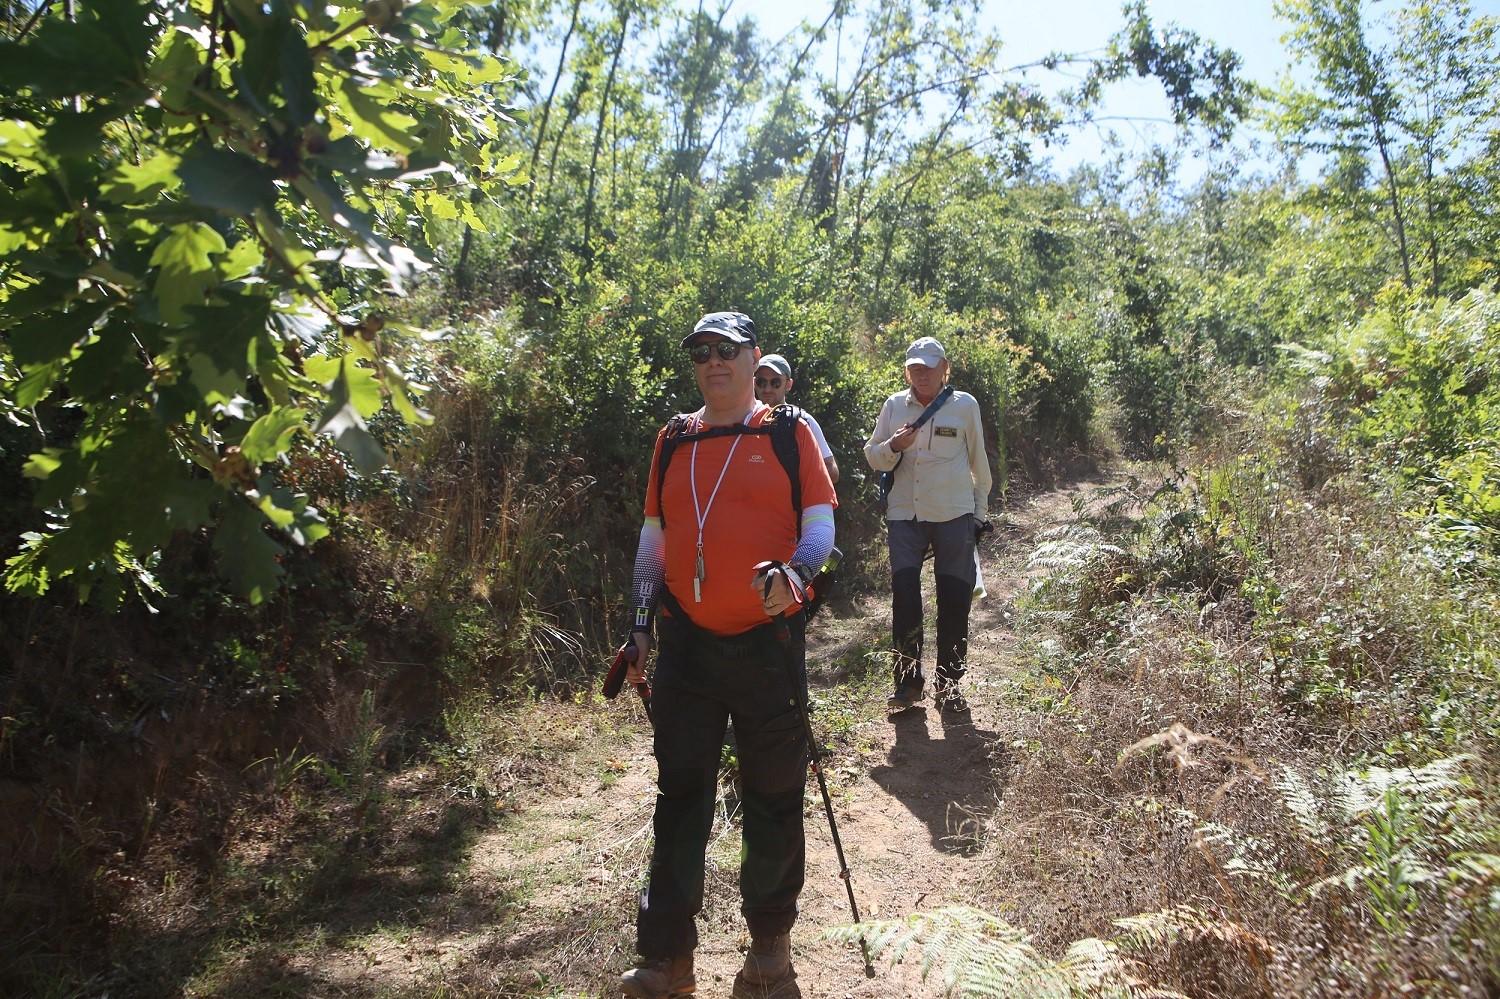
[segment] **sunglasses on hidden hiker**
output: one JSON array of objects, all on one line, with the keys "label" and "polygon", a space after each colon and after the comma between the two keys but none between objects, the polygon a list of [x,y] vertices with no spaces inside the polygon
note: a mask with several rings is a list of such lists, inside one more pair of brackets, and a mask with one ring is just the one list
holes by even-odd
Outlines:
[{"label": "sunglasses on hidden hiker", "polygon": [[734,360],[741,351],[742,344],[725,340],[711,343],[698,344],[689,348],[689,354],[695,364],[705,364],[710,360],[711,354],[716,352],[720,359],[726,361]]},{"label": "sunglasses on hidden hiker", "polygon": [[768,388],[779,389],[782,384],[782,379],[778,377],[767,378],[763,377],[756,377],[755,382],[756,388]]}]

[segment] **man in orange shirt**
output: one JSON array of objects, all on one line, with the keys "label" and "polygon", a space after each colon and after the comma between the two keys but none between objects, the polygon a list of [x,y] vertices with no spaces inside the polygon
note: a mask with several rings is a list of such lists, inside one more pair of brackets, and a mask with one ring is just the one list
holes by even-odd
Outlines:
[{"label": "man in orange shirt", "polygon": [[[637,918],[637,949],[643,961],[620,978],[623,994],[640,999],[663,999],[695,991],[693,963],[723,739],[731,718],[736,732],[742,785],[743,845],[740,878],[742,909],[752,940],[740,978],[748,986],[769,987],[792,977],[790,937],[804,876],[803,792],[808,752],[799,705],[805,704],[804,616],[784,578],[773,573],[770,589],[754,567],[763,561],[785,562],[807,582],[833,550],[836,496],[808,425],[793,415],[801,509],[797,510],[790,475],[773,447],[772,410],[755,398],[754,377],[760,353],[752,320],[739,312],[718,312],[704,316],[684,340],[704,402],[702,409],[669,422],[656,440],[633,579],[632,640],[638,652],[626,679],[642,683],[652,644],[651,624],[660,603],[653,704],[658,772],[652,859]],[[791,646],[778,644],[772,618],[785,613]],[[663,475],[658,471],[666,440],[672,456]]]}]

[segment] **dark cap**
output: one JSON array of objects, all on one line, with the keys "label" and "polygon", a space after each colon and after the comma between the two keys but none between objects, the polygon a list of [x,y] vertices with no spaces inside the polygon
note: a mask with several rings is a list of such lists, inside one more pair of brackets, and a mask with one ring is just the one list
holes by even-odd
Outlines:
[{"label": "dark cap", "polygon": [[757,341],[754,322],[747,315],[737,312],[715,312],[703,316],[694,327],[693,332],[681,341],[681,347],[690,347],[701,337],[713,334],[721,335],[726,339],[736,343],[755,345]]}]

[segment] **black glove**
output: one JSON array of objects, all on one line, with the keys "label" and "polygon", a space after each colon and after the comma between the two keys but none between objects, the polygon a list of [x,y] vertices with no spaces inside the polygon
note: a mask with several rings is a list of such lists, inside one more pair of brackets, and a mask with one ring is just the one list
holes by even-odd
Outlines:
[{"label": "black glove", "polygon": [[975,521],[974,528],[975,544],[978,545],[983,536],[993,531],[993,522],[987,521]]}]

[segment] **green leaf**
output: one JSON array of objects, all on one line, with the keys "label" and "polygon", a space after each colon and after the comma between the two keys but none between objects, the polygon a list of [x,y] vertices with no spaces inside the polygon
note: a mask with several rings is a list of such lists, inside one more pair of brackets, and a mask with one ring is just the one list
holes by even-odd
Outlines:
[{"label": "green leaf", "polygon": [[138,165],[122,164],[105,176],[101,184],[100,194],[103,199],[124,206],[151,204],[164,192],[176,188],[181,182],[177,172],[182,158],[170,152],[159,152]]},{"label": "green leaf", "polygon": [[84,339],[109,306],[106,301],[76,305],[66,311],[30,317],[10,330],[13,362],[22,365],[43,364],[69,357],[80,341]]},{"label": "green leaf", "polygon": [[46,145],[51,152],[59,156],[75,156],[93,153],[100,146],[100,136],[105,126],[133,110],[127,103],[104,105],[80,112],[63,112],[54,116],[46,131]]},{"label": "green leaf", "polygon": [[198,99],[193,92],[194,80],[202,70],[203,49],[188,27],[179,25],[165,37],[155,57],[148,66],[148,84],[158,93],[160,103],[165,107],[184,108]]},{"label": "green leaf", "polygon": [[[373,383],[373,374],[366,369],[359,368],[346,358],[339,361],[337,374],[328,385],[329,401],[314,430],[329,436],[354,459],[357,467],[363,472],[372,473],[389,464],[389,457],[368,432],[360,407],[353,397],[362,391],[367,384]],[[376,411],[379,407],[378,389],[376,385]]]},{"label": "green leaf", "polygon": [[206,478],[194,479],[178,478],[174,485],[162,498],[170,528],[175,531],[195,529],[211,520],[211,504],[223,496],[223,490],[212,481]]},{"label": "green leaf", "polygon": [[0,257],[8,256],[25,247],[30,241],[24,233],[0,224]]},{"label": "green leaf", "polygon": [[374,230],[372,217],[351,207],[332,181],[325,178],[314,179],[306,176],[297,178],[294,185],[307,199],[329,224],[344,230],[368,245],[373,253],[381,243]]},{"label": "green leaf", "polygon": [[231,296],[222,302],[186,309],[190,322],[172,337],[177,354],[187,358],[192,382],[207,398],[216,395],[227,399],[244,391],[245,382],[253,369],[251,354],[256,338],[266,330],[270,314],[270,302],[252,291]]},{"label": "green leaf", "polygon": [[37,489],[38,501],[44,505],[52,505],[71,497],[84,483],[87,471],[76,449],[49,447],[38,453],[31,455],[23,470],[24,476],[37,480],[40,484]]},{"label": "green leaf", "polygon": [[82,7],[90,12],[102,28],[118,43],[123,54],[137,67],[145,67],[163,20],[150,16],[150,6],[138,0],[84,0]]},{"label": "green leaf", "polygon": [[237,83],[250,92],[244,97],[253,97],[256,105],[268,109],[280,77],[280,50],[294,33],[287,5],[277,4],[269,7],[265,16],[246,22],[241,31],[244,48],[240,62]]},{"label": "green leaf", "polygon": [[310,379],[325,388],[329,388],[338,377],[343,363],[343,358],[339,357],[316,356],[305,359],[304,370]]},{"label": "green leaf", "polygon": [[78,357],[69,368],[67,379],[70,392],[81,400],[102,402],[111,398],[130,397],[144,390],[149,384],[150,377],[144,366],[133,356],[138,347],[130,329],[120,323],[111,323],[99,330],[97,335],[80,349]]},{"label": "green leaf", "polygon": [[200,353],[194,353],[187,360],[190,381],[205,400],[211,403],[225,402],[233,398],[243,390],[245,383],[243,373],[219,368],[210,356]]},{"label": "green leaf", "polygon": [[257,242],[251,239],[241,239],[229,249],[227,254],[220,262],[220,270],[224,279],[230,281],[240,280],[252,275],[265,264],[265,255],[263,247]]},{"label": "green leaf", "polygon": [[50,170],[55,164],[55,160],[43,145],[43,132],[30,122],[15,120],[0,121],[0,162],[8,162],[27,170],[42,171]]},{"label": "green leaf", "polygon": [[199,149],[183,159],[178,171],[187,195],[194,203],[233,215],[250,216],[260,207],[269,211],[274,207],[277,196],[273,170],[256,159],[235,151],[219,149]]},{"label": "green leaf", "polygon": [[35,406],[52,393],[65,368],[64,362],[60,360],[48,364],[29,367],[15,390],[15,402],[18,408],[27,409]]},{"label": "green leaf", "polygon": [[263,495],[258,505],[263,513],[286,532],[287,536],[296,544],[303,546],[312,544],[328,535],[329,529],[321,514],[305,494],[295,494],[284,488],[275,488]]},{"label": "green leaf", "polygon": [[265,520],[259,511],[236,497],[226,503],[222,519],[215,533],[213,547],[218,554],[220,567],[234,591],[254,604],[262,603],[278,587],[283,571],[277,560],[286,550],[269,537],[265,530]]},{"label": "green leaf", "polygon": [[384,450],[368,431],[366,425],[352,405],[346,402],[336,406],[330,405],[325,411],[317,429],[331,438],[353,459],[358,469],[367,474],[372,474],[389,465],[390,461]]},{"label": "green leaf", "polygon": [[[383,402],[381,389],[376,373],[372,370],[356,363],[353,358],[347,356],[335,358],[321,357],[308,358],[305,363],[305,370],[309,376],[329,390],[331,405],[350,403],[361,418],[367,418],[380,410]],[[356,350],[365,346],[361,341],[350,341],[351,350]]]},{"label": "green leaf", "polygon": [[343,369],[345,391],[349,399],[361,417],[368,419],[382,409],[383,399],[380,382],[375,371],[346,359]]},{"label": "green leaf", "polygon": [[6,560],[5,586],[8,592],[27,597],[39,597],[46,593],[50,585],[50,574],[45,565],[43,557],[44,549],[40,546],[43,540],[40,535],[30,533],[24,536],[27,545],[21,553]]},{"label": "green leaf", "polygon": [[135,289],[141,287],[143,282],[137,275],[126,272],[116,266],[116,262],[106,258],[97,260],[83,272],[85,276],[126,289]]},{"label": "green leaf", "polygon": [[431,191],[419,191],[414,193],[414,198],[420,210],[432,220],[457,221],[460,217],[460,202],[442,193]]},{"label": "green leaf", "polygon": [[139,82],[139,67],[108,31],[91,24],[54,17],[45,19],[25,43],[0,42],[0,91],[11,93],[27,90],[40,97],[62,97],[89,94],[109,95],[120,92]]},{"label": "green leaf", "polygon": [[31,455],[29,460],[23,465],[22,472],[25,477],[37,479],[46,479],[62,465],[63,450],[56,448],[48,448],[41,452]]},{"label": "green leaf", "polygon": [[298,430],[304,428],[308,414],[306,410],[296,407],[275,407],[253,423],[240,443],[242,454],[252,464],[259,464],[271,460],[288,449],[289,443]]},{"label": "green leaf", "polygon": [[150,264],[159,268],[155,296],[163,318],[168,323],[177,324],[187,321],[187,306],[203,304],[205,290],[217,283],[218,279],[211,254],[224,252],[226,248],[223,236],[203,223],[188,223],[174,226],[167,237],[157,246],[150,259]]},{"label": "green leaf", "polygon": [[288,124],[299,129],[313,121],[319,105],[317,97],[313,62],[304,38],[300,31],[293,30],[288,33],[279,53],[280,80]]},{"label": "green leaf", "polygon": [[392,109],[389,104],[375,100],[354,78],[347,78],[340,84],[347,102],[346,109],[350,116],[352,130],[357,137],[373,144],[380,145],[401,153],[410,153],[417,145],[412,140],[418,123],[415,118]]}]

